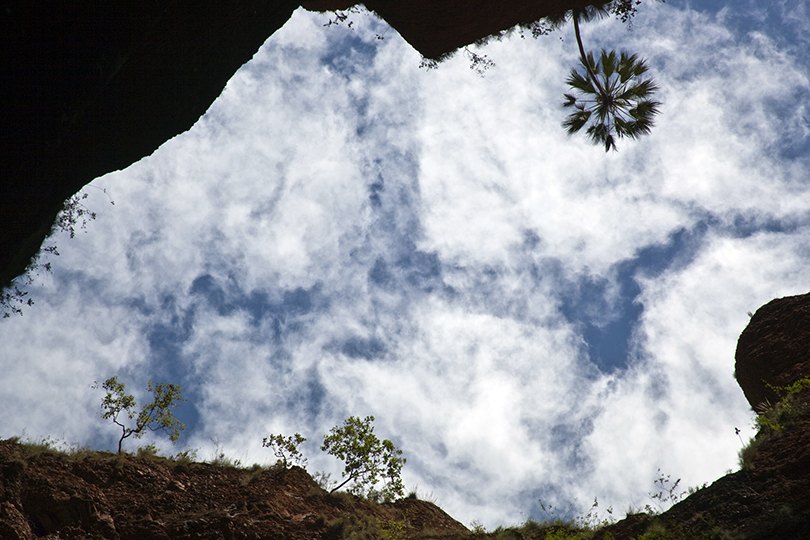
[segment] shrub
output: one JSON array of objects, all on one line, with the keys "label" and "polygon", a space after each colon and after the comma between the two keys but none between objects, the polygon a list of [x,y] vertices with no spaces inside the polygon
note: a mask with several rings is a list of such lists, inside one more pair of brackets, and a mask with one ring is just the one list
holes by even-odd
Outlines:
[{"label": "shrub", "polygon": [[159,450],[157,448],[154,444],[151,444],[138,448],[136,452],[136,457],[141,458],[148,459],[157,456]]},{"label": "shrub", "polygon": [[471,534],[476,535],[482,535],[486,534],[486,529],[482,523],[478,520],[473,519],[470,523],[470,527]]},{"label": "shrub", "polygon": [[384,540],[402,540],[408,537],[405,530],[406,524],[405,520],[393,520],[389,519],[382,521],[383,520],[378,521],[378,528],[381,535]]},{"label": "shrub", "polygon": [[760,445],[772,436],[778,436],[787,428],[791,427],[802,417],[808,415],[808,407],[806,402],[799,401],[799,395],[810,387],[810,378],[803,378],[787,386],[780,386],[766,385],[780,398],[773,406],[767,401],[758,407],[754,425],[758,430],[757,435],[749,440],[748,444],[738,452],[738,461],[741,469],[749,470],[754,468],[754,458]]},{"label": "shrub", "polygon": [[754,461],[754,457],[756,454],[760,445],[764,442],[767,437],[763,435],[758,436],[750,439],[749,443],[738,452],[738,463],[741,470],[752,470],[755,468]]},{"label": "shrub", "polygon": [[769,384],[767,386],[778,395],[780,399],[775,405],[771,406],[767,403],[760,411],[755,421],[757,427],[768,432],[780,432],[787,426],[792,425],[797,417],[806,412],[806,406],[797,404],[797,395],[810,387],[810,379],[804,378],[797,381],[790,385],[786,386],[776,387]]},{"label": "shrub", "polygon": [[658,478],[654,481],[657,491],[654,493],[648,493],[649,498],[657,505],[658,509],[653,509],[648,505],[647,507],[648,513],[655,514],[663,512],[673,505],[677,503],[687,495],[688,491],[680,491],[680,477],[672,483],[671,475],[664,475],[660,469],[657,470]]},{"label": "shrub", "polygon": [[[163,430],[168,432],[170,440],[174,443],[178,440],[180,431],[184,430],[185,426],[173,415],[172,408],[178,406],[180,401],[187,401],[182,397],[180,386],[172,383],[161,383],[155,384],[150,380],[148,384],[148,391],[154,393],[154,401],[141,407],[141,412],[136,415],[134,410],[137,405],[133,396],[125,393],[125,385],[117,381],[117,377],[111,377],[104,382],[102,386],[106,393],[101,405],[104,419],[111,419],[113,423],[122,428],[122,433],[118,445],[118,454],[122,454],[122,443],[124,439],[134,435],[136,439],[141,438],[145,429],[156,431]],[[129,427],[118,417],[122,412],[126,412],[126,416],[131,420],[135,420],[135,427]],[[95,382],[92,388],[98,388],[99,384]]]},{"label": "shrub", "polygon": [[332,493],[352,481],[349,492],[362,495],[371,492],[381,478],[386,480],[384,486],[378,493],[385,499],[391,499],[404,494],[404,487],[401,480],[401,470],[406,460],[401,456],[403,452],[387,439],[380,441],[373,433],[374,416],[368,416],[363,420],[357,417],[352,416],[345,420],[343,427],[335,427],[325,436],[321,449],[343,461],[345,466],[342,476],[346,480],[331,490]]}]

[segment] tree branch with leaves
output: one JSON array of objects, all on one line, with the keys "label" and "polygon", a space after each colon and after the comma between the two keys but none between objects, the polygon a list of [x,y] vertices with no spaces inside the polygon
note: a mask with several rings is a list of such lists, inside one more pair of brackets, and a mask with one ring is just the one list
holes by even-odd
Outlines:
[{"label": "tree branch with leaves", "polygon": [[378,492],[383,498],[390,499],[403,496],[404,488],[401,478],[401,470],[406,460],[399,449],[388,439],[380,441],[373,432],[374,416],[368,416],[363,420],[357,417],[352,416],[345,420],[343,426],[332,428],[329,435],[324,436],[324,442],[320,449],[344,462],[343,482],[332,489],[331,493],[351,482],[355,482],[348,491],[360,494],[371,493],[379,480],[386,480],[383,489]]}]

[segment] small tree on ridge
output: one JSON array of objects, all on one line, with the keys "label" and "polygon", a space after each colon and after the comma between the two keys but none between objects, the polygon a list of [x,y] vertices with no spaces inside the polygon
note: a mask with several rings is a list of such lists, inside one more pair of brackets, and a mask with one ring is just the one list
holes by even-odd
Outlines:
[{"label": "small tree on ridge", "polygon": [[342,476],[345,480],[330,492],[334,492],[350,482],[355,482],[348,491],[359,494],[370,493],[381,479],[386,480],[383,489],[378,492],[383,498],[390,499],[404,495],[404,488],[401,478],[401,470],[406,460],[399,449],[388,439],[380,441],[373,433],[374,416],[368,416],[363,420],[357,417],[352,416],[345,420],[343,426],[332,428],[329,435],[324,436],[324,442],[320,449],[344,461],[345,467]]},{"label": "small tree on ridge", "polygon": [[[163,430],[168,432],[170,440],[174,443],[178,440],[180,431],[184,430],[185,426],[174,415],[171,409],[178,406],[181,401],[187,401],[182,397],[180,385],[169,383],[155,383],[149,381],[147,390],[154,394],[154,400],[149,404],[142,406],[140,413],[133,411],[137,405],[134,397],[125,393],[125,385],[117,381],[117,375],[106,380],[101,386],[106,393],[101,405],[103,419],[111,419],[113,423],[122,428],[122,434],[118,443],[118,453],[122,454],[122,443],[124,439],[134,435],[136,439],[141,438],[145,429],[156,431]],[[128,427],[119,416],[123,411],[130,420],[135,420],[135,427]],[[99,385],[96,381],[92,387],[98,389]]]}]

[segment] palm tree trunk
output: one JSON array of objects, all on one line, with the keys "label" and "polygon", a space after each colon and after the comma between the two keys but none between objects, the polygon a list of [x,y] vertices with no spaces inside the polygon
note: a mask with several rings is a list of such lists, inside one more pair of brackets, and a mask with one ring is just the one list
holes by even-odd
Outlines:
[{"label": "palm tree trunk", "polygon": [[581,61],[585,65],[589,78],[603,96],[605,92],[598,79],[592,70],[592,69],[585,53],[581,38],[579,24],[579,9],[573,9],[573,18],[575,33],[581,57]]}]

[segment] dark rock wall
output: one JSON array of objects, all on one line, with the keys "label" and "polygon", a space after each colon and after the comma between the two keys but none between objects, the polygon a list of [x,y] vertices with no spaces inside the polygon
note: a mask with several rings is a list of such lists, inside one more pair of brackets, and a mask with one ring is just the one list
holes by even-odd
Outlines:
[{"label": "dark rock wall", "polygon": [[[64,200],[100,175],[123,168],[155,151],[166,140],[189,129],[214,101],[236,70],[251,58],[268,37],[285,23],[299,4],[299,0],[144,0],[136,3],[105,0],[0,0],[0,289],[22,272],[45,238]],[[585,4],[592,0],[373,0],[368,3],[425,56],[434,57],[508,27]],[[336,9],[352,5],[345,0],[314,0],[306,4],[314,9]]]},{"label": "dark rock wall", "polygon": [[253,56],[266,39],[286,22],[298,5],[296,0],[249,0],[231,3],[214,0],[187,0],[128,2],[80,0],[37,1],[23,0],[0,2],[0,212],[0,287],[24,270],[31,256],[37,251],[63,201],[97,176],[122,168],[150,154],[168,139],[189,129],[218,96],[233,73]]},{"label": "dark rock wall", "polygon": [[[517,24],[535,21],[550,14],[562,13],[576,7],[593,4],[595,0],[513,0],[503,1],[481,0],[366,0],[363,5],[379,15],[426,58],[436,58],[497,32],[511,28]],[[301,3],[306,9],[328,11],[347,8],[354,3],[350,0],[309,0]]]}]

